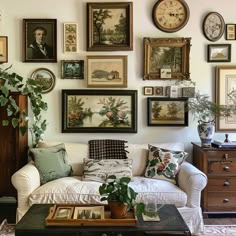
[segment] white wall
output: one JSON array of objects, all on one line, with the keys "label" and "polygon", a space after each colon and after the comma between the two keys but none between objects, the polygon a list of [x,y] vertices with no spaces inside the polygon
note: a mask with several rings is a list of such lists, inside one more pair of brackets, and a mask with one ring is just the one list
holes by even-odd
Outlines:
[{"label": "white wall", "polygon": [[[36,69],[44,67],[53,71],[56,77],[56,85],[53,91],[44,95],[44,99],[48,102],[49,110],[45,115],[48,122],[48,128],[45,134],[44,140],[55,140],[79,142],[86,142],[90,139],[101,138],[114,138],[127,140],[131,143],[179,141],[184,141],[187,151],[191,151],[191,141],[198,142],[199,140],[196,127],[197,122],[189,115],[189,127],[147,127],[147,109],[146,104],[147,97],[143,95],[143,87],[146,86],[170,85],[171,81],[143,81],[142,77],[144,60],[142,42],[144,37],[192,37],[192,45],[190,55],[190,65],[191,79],[196,82],[200,91],[214,97],[215,79],[215,74],[214,70],[216,65],[231,65],[235,63],[236,57],[236,41],[226,41],[223,36],[217,43],[232,43],[232,63],[207,63],[206,59],[207,53],[207,44],[212,43],[205,38],[202,31],[202,22],[205,16],[208,12],[215,11],[220,13],[224,17],[225,23],[236,23],[236,16],[235,12],[236,4],[235,0],[217,0],[211,1],[207,0],[186,0],[190,9],[190,18],[188,24],[181,30],[175,33],[170,34],[159,31],[152,22],[152,9],[157,0],[133,0],[134,42],[134,51],[106,52],[86,52],[86,0],[43,0],[39,1],[27,0],[1,0],[0,7],[1,16],[0,27],[0,35],[7,35],[9,46],[9,64],[13,64],[13,70],[28,79],[32,72]],[[119,133],[108,134],[104,133],[61,133],[61,89],[82,89],[86,88],[86,80],[61,80],[61,60],[86,60],[87,55],[112,55],[128,55],[128,89],[133,89],[138,90],[138,133],[133,134]],[[57,19],[57,43],[58,63],[22,63],[23,41],[22,36],[23,18],[52,18]],[[63,22],[77,22],[79,25],[79,52],[75,54],[63,54]],[[214,139],[224,139],[224,133],[216,133]],[[230,134],[229,138],[236,141],[236,134]],[[104,0],[101,2],[112,2],[112,0]],[[99,2],[94,0],[90,0],[90,2]]]}]

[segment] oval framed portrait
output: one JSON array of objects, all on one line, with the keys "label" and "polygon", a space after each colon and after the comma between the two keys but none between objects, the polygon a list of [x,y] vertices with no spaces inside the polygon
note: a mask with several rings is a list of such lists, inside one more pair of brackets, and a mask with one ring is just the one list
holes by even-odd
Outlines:
[{"label": "oval framed portrait", "polygon": [[42,84],[42,92],[43,94],[48,93],[54,88],[56,79],[55,80],[55,76],[53,72],[46,68],[39,68],[32,73],[31,78],[32,79],[36,80],[41,86]]},{"label": "oval framed portrait", "polygon": [[225,23],[223,18],[219,13],[215,12],[209,12],[204,19],[203,24],[203,32],[206,38],[211,41],[215,41],[219,40],[222,36],[224,32],[225,28]]}]

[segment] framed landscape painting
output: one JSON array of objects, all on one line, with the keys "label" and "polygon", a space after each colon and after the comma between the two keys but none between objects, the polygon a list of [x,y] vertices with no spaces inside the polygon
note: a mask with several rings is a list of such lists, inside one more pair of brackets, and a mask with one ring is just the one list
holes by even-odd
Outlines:
[{"label": "framed landscape painting", "polygon": [[87,25],[88,29],[87,36],[87,51],[116,51],[133,50],[133,2],[99,2],[93,3],[87,3]]},{"label": "framed landscape painting", "polygon": [[65,79],[84,79],[84,60],[62,60],[62,78]]},{"label": "framed landscape painting", "polygon": [[91,87],[102,88],[100,87],[113,88],[115,87],[120,88],[126,88],[127,86],[127,56],[87,56],[87,87]]},{"label": "framed landscape painting", "polygon": [[4,63],[8,62],[8,37],[6,36],[0,36],[0,63]]},{"label": "framed landscape painting", "polygon": [[167,98],[153,97],[149,97],[147,101],[148,111],[148,126],[188,126],[188,113],[186,108],[187,98]]},{"label": "framed landscape painting", "polygon": [[87,133],[99,132],[108,133],[137,133],[137,90],[97,90],[62,90],[62,133],[78,133],[82,132]]}]

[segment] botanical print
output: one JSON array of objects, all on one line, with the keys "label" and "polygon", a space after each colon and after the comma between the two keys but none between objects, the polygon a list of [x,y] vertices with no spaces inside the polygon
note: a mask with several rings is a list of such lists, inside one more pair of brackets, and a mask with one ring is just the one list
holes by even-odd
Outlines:
[{"label": "botanical print", "polygon": [[152,113],[151,118],[153,124],[168,124],[172,123],[177,124],[184,124],[185,122],[185,117],[184,102],[180,101],[153,101],[151,104],[151,109]]},{"label": "botanical print", "polygon": [[67,105],[68,109],[67,114],[67,125],[69,128],[84,127],[111,127],[115,128],[124,127],[131,127],[131,97],[123,96],[90,96],[82,95],[84,96],[74,95],[68,96]]},{"label": "botanical print", "polygon": [[179,47],[151,47],[150,66],[149,71],[150,69],[150,73],[153,73],[158,71],[165,66],[169,66],[172,72],[173,73],[177,73],[181,72],[182,58],[182,49]]},{"label": "botanical print", "polygon": [[65,49],[64,47],[65,52],[76,52],[78,51],[77,44],[77,24],[75,23],[65,23],[64,26],[64,40],[65,40],[64,45]]},{"label": "botanical print", "polygon": [[103,9],[99,8],[97,9],[93,9],[93,16],[94,32],[93,37],[94,45],[108,45],[125,44],[129,43],[126,41],[128,40],[126,36],[128,27],[126,14],[126,10],[121,8],[122,9],[116,8],[118,9]]}]

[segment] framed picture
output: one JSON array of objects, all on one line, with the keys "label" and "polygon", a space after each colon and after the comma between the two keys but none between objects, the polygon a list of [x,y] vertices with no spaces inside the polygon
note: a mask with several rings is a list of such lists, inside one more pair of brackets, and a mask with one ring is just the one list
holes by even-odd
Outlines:
[{"label": "framed picture", "polygon": [[57,220],[62,220],[71,219],[72,217],[73,211],[73,207],[69,207],[69,206],[67,207],[57,207],[55,214],[53,218]]},{"label": "framed picture", "polygon": [[155,89],[155,95],[158,96],[164,96],[164,87],[162,86],[156,86]]},{"label": "framed picture", "polygon": [[188,126],[188,112],[186,108],[187,98],[164,98],[150,97],[147,99],[148,115],[147,117],[148,121],[148,126]]},{"label": "framed picture", "polygon": [[[236,66],[220,66],[216,67],[216,103],[220,105],[224,105],[228,106],[232,105],[234,110],[235,108],[235,101],[231,98],[230,94],[234,93],[235,95],[236,81]],[[227,117],[217,117],[216,120],[216,131],[221,131],[225,132],[230,131],[236,131],[236,116],[234,113],[234,115]]]},{"label": "framed picture", "polygon": [[154,93],[154,88],[149,86],[145,86],[144,89],[144,95],[153,95]]},{"label": "framed picture", "polygon": [[43,94],[48,93],[54,88],[56,79],[54,73],[48,69],[44,68],[39,68],[32,73],[31,78],[32,79],[36,80],[38,83],[42,85],[42,87],[43,91],[42,92]]},{"label": "framed picture", "polygon": [[23,19],[23,61],[26,62],[57,62],[57,19]]},{"label": "framed picture", "polygon": [[65,79],[84,79],[84,60],[62,60],[62,78]]},{"label": "framed picture", "polygon": [[[190,78],[189,67],[189,62],[190,44],[191,38],[144,38],[143,42],[144,44],[144,80],[169,79],[187,80]],[[167,67],[171,70],[171,78],[162,78],[161,74],[161,70]],[[166,73],[168,72],[164,70]]]},{"label": "framed picture", "polygon": [[72,52],[78,52],[78,24],[76,23],[64,23],[64,51],[65,53]]},{"label": "framed picture", "polygon": [[231,60],[231,44],[209,44],[208,47],[208,59],[207,57],[208,62],[230,62]]},{"label": "framed picture", "polygon": [[137,133],[137,90],[97,90],[62,90],[62,133],[78,133],[82,132],[87,133],[99,132],[108,133]]},{"label": "framed picture", "polygon": [[87,87],[100,88],[104,87],[109,88],[126,88],[127,86],[127,56],[87,56]]},{"label": "framed picture", "polygon": [[236,25],[234,24],[226,24],[226,40],[236,40]]},{"label": "framed picture", "polygon": [[4,63],[8,62],[8,37],[6,36],[0,36],[0,63]]},{"label": "framed picture", "polygon": [[99,2],[93,3],[87,3],[87,25],[88,29],[87,36],[87,51],[116,51],[133,50],[133,2]]},{"label": "framed picture", "polygon": [[104,206],[91,206],[87,207],[75,207],[73,218],[74,219],[104,219]]}]

